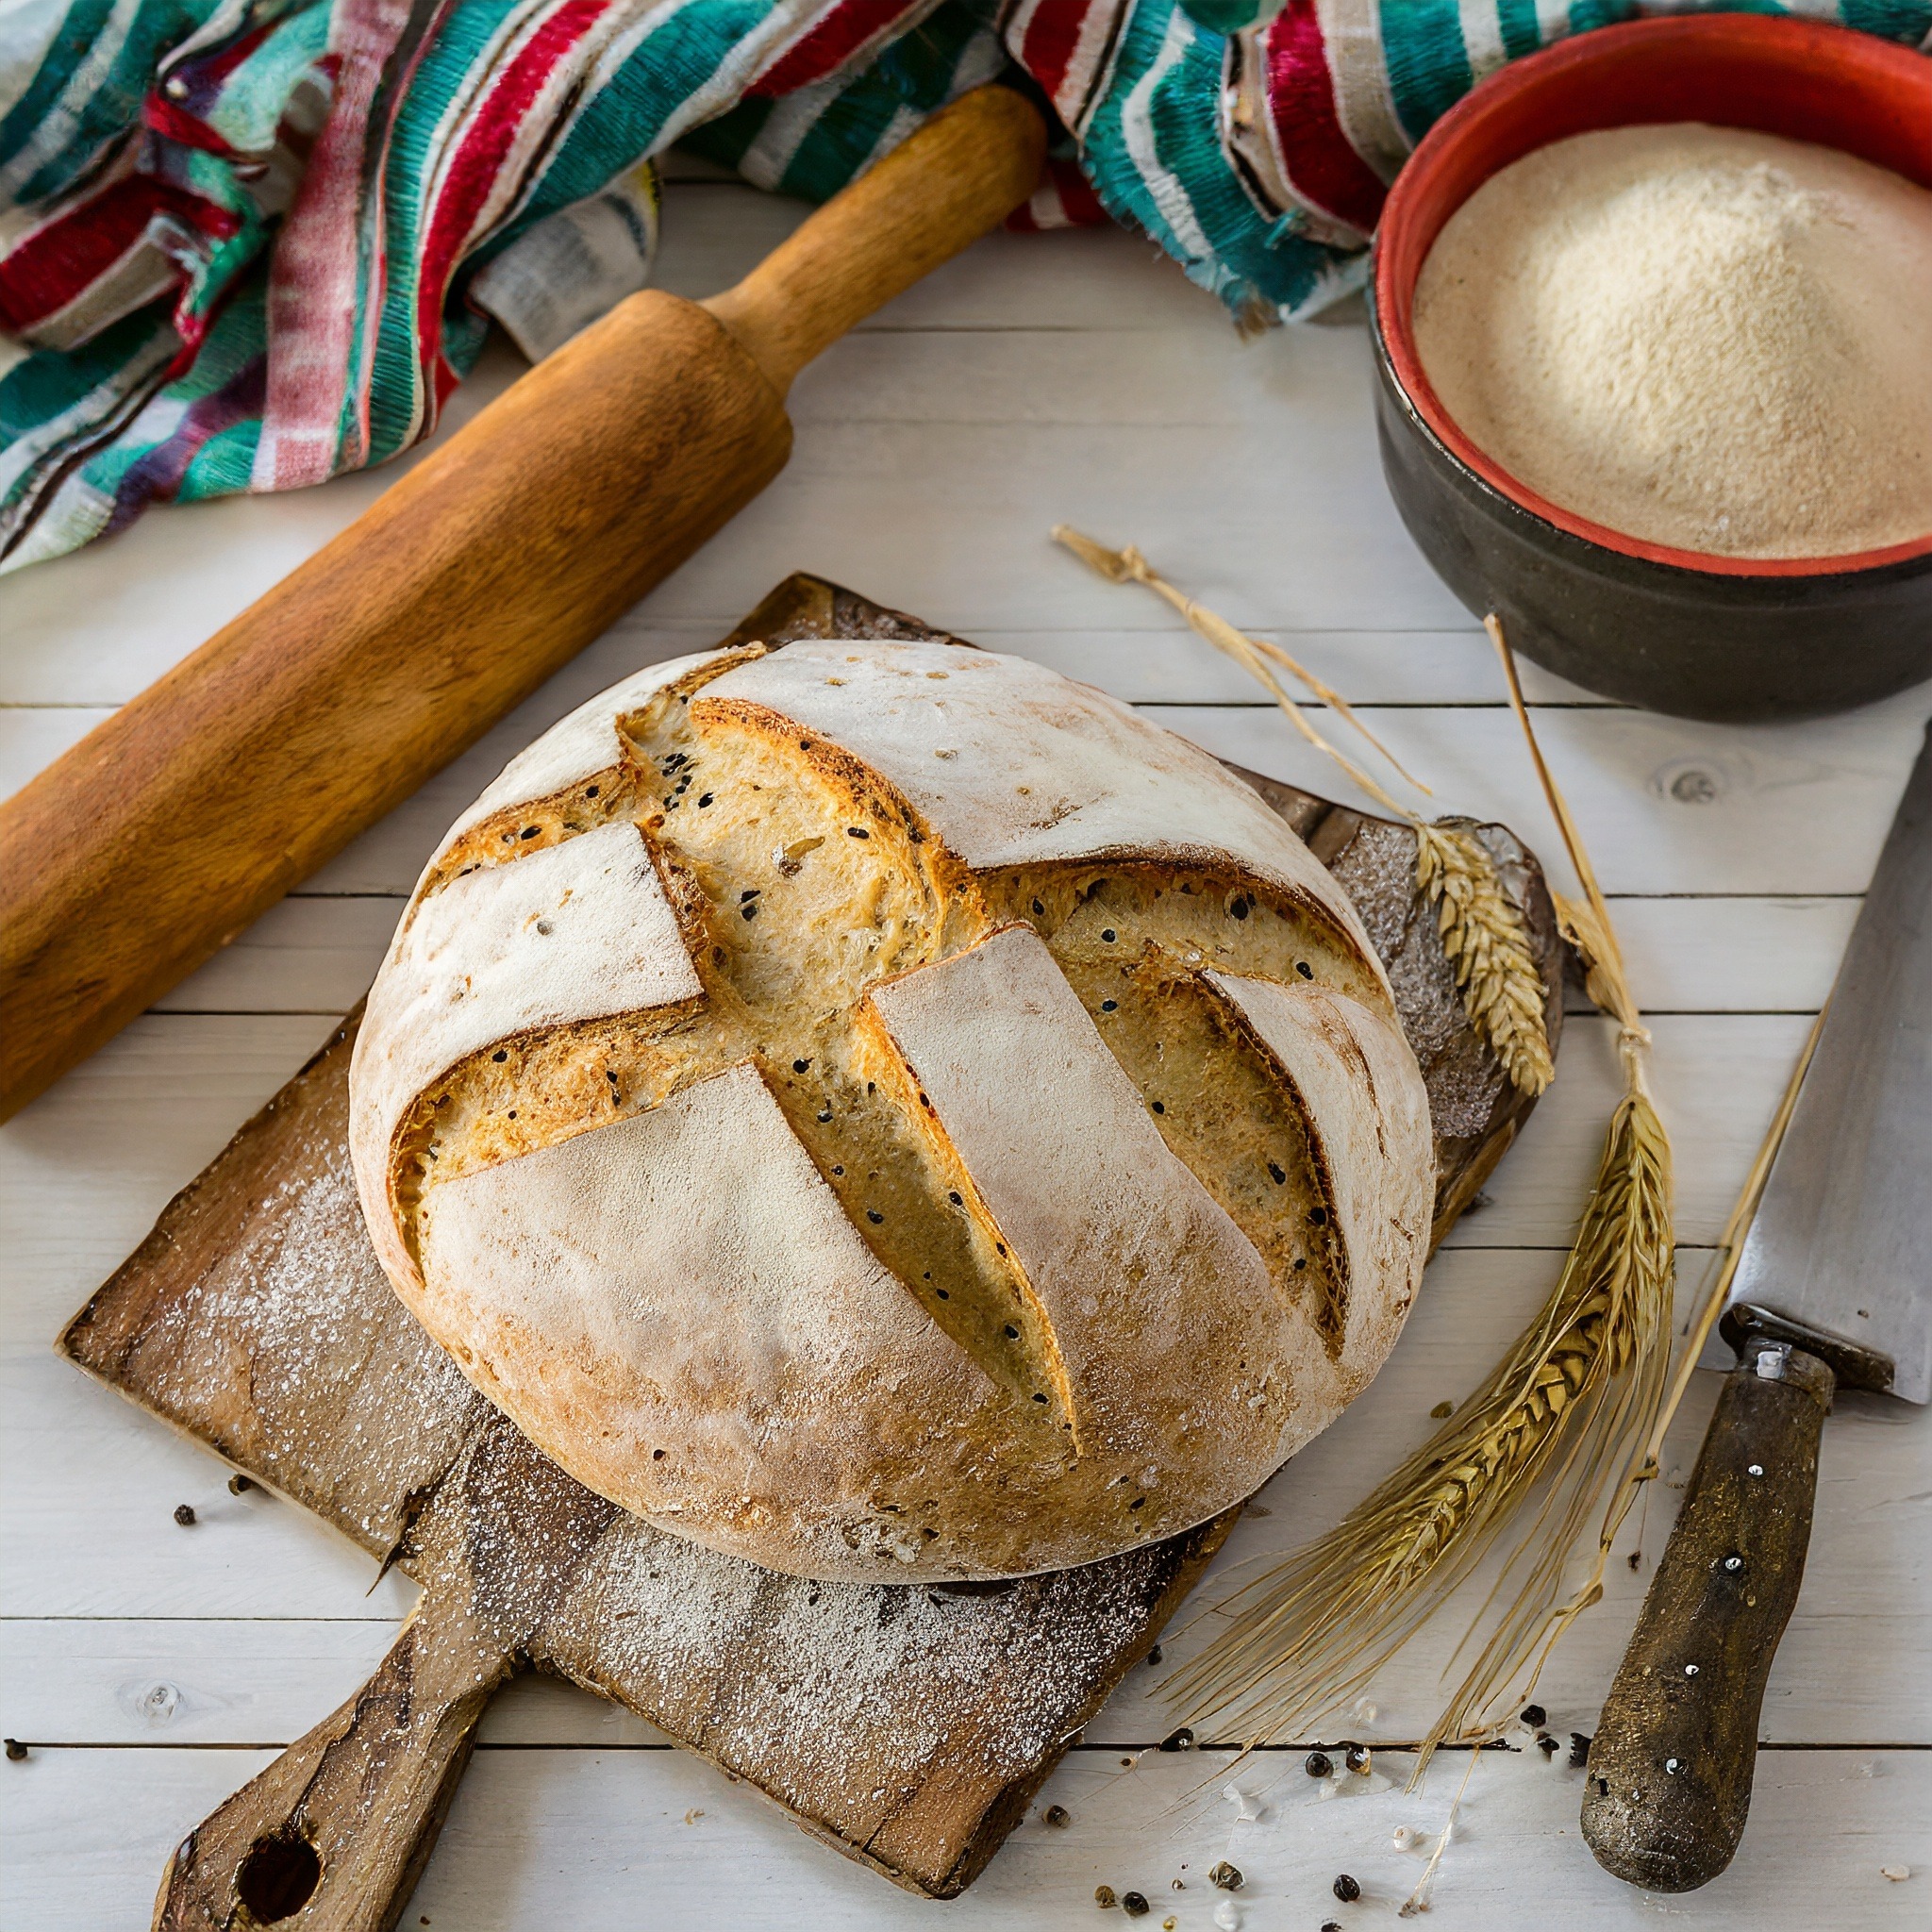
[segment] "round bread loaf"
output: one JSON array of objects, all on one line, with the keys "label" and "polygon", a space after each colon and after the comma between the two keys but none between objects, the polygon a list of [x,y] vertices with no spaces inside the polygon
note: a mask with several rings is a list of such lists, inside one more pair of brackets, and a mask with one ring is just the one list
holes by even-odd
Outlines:
[{"label": "round bread loaf", "polygon": [[833,1579],[987,1579],[1088,1562],[1194,1525],[1250,1493],[1368,1382],[1395,1341],[1424,1264],[1434,1189],[1427,1098],[1378,963],[1345,895],[1274,812],[1208,757],[1102,694],[1027,661],[942,641],[806,641],[721,650],[652,667],[571,715],[514,761],[455,826],[425,873],[370,995],[352,1067],[352,1158],[375,1249],[399,1293],[475,1385],[585,1485],[666,1528],[774,1569]]}]

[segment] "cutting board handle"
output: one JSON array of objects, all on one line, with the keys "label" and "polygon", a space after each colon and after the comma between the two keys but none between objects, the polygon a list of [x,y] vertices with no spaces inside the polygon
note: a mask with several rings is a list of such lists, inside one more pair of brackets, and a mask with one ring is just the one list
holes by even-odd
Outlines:
[{"label": "cutting board handle", "polygon": [[289,1927],[289,1932],[391,1932],[430,1854],[472,1750],[475,1730],[492,1691],[516,1670],[515,1659],[477,1641],[475,1626],[467,1616],[442,1618],[426,1598],[366,1686],[222,1806],[176,1847],[162,1880],[153,1921],[155,1932],[208,1932],[237,1925]]},{"label": "cutting board handle", "polygon": [[1813,1517],[1819,1444],[1836,1385],[1830,1367],[1787,1341],[1749,1333],[1740,1340],[1739,1365],[1727,1375],[1683,1504],[1591,1745],[1581,1820],[1582,1833],[1601,1866],[1634,1886],[1673,1893],[1697,1889],[1725,1870],[1747,1823],[1762,1701],[1773,1660],[1800,1589]]}]

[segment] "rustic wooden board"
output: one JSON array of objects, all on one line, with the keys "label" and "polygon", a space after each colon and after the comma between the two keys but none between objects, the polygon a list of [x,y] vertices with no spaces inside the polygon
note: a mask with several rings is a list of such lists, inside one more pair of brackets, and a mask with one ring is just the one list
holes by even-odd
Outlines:
[{"label": "rustic wooden board", "polygon": [[[176,1888],[225,1885],[278,1781],[296,1780],[325,1864],[369,1860],[365,1883],[403,1897],[431,1842],[490,1690],[525,1667],[556,1673],[625,1705],[787,1807],[806,1828],[915,1891],[949,1897],[981,1869],[1082,1725],[1150,1644],[1225,1533],[1230,1518],[1109,1562],[997,1587],[833,1586],[775,1575],[670,1538],[593,1497],[528,1446],[434,1348],[390,1291],[367,1244],[346,1159],[346,1074],[353,1018],[168,1208],[147,1241],[76,1318],[62,1341],[71,1358],[424,1584],[425,1603],[367,1690],[232,1801],[176,1857]],[[1390,969],[1405,1025],[1423,1063],[1438,1127],[1438,1241],[1482,1183],[1529,1109],[1468,1027],[1429,918],[1413,901],[1411,840],[1404,828],[1246,773],[1349,890]],[[924,625],[811,577],[791,578],[733,637],[934,635]],[[319,1772],[375,1708],[437,1707],[450,1716],[444,1754],[416,1762],[398,1740],[375,1777],[320,1816]],[[1549,994],[1553,1048],[1560,1019],[1561,952],[1536,861],[1500,826],[1480,832],[1528,908]],[[414,1819],[399,1841],[387,1807]]]}]

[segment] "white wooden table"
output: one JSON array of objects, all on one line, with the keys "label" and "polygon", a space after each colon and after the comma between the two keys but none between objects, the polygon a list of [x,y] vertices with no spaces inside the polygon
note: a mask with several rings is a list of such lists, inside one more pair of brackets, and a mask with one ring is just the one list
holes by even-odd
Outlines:
[{"label": "white wooden table", "polygon": [[[52,1338],[183,1185],[317,1044],[370,977],[408,888],[439,832],[505,758],[570,706],[638,664],[714,640],[791,569],[807,567],[994,647],[1019,651],[1106,686],[1221,754],[1331,792],[1340,785],[1238,672],[1183,635],[1151,598],[1093,580],[1046,541],[1057,520],[1127,541],[1235,620],[1282,638],[1355,700],[1449,808],[1507,820],[1554,862],[1557,850],[1484,641],[1400,530],[1378,475],[1360,319],[1239,341],[1217,307],[1137,240],[1112,232],[989,240],[824,358],[794,391],[797,448],[789,472],[710,546],[473,751],[0,1134],[4,1177],[0,1732],[29,1742],[25,1760],[0,1762],[0,1922],[10,1932],[141,1928],[169,1845],[358,1683],[386,1648],[410,1590],[287,1504],[225,1489],[226,1470],[53,1357]],[[1468,1757],[1441,1757],[1420,1792],[1393,1785],[1325,1802],[1292,1753],[1264,1755],[1236,1774],[1263,1814],[1240,1820],[1224,1755],[1150,1752],[1170,1725],[1140,1670],[1042,1794],[1073,1814],[1064,1829],[1031,1815],[964,1900],[924,1905],[815,1845],[753,1795],[588,1694],[527,1679],[499,1699],[406,1925],[465,1928],[1052,1926],[1094,1924],[1096,1884],[1141,1890],[1178,1928],[1221,1924],[1206,1872],[1225,1856],[1247,1873],[1239,1921],[1268,1930],[1389,1921],[1423,1869],[1391,1830],[1439,1831]],[[1848,717],[1782,728],[1712,728],[1613,707],[1531,671],[1541,731],[1593,847],[1656,1035],[1656,1079],[1675,1141],[1687,1299],[1837,961],[1932,701],[1924,689]],[[1923,1927],[1932,1923],[1932,1415],[1853,1395],[1828,1427],[1809,1576],[1769,1688],[1753,1823],[1733,1870],[1690,1899],[1646,1898],[1600,1874],[1576,1836],[1580,1773],[1530,1751],[1478,1759],[1434,1892],[1443,1927],[1647,1926],[1664,1913],[1699,1927]],[[0,783],[10,791],[346,523],[394,477],[394,469],[299,495],[158,512],[109,544],[0,582]],[[1606,1026],[1581,1012],[1567,1025],[1557,1087],[1431,1272],[1410,1328],[1374,1389],[1270,1486],[1221,1565],[1293,1543],[1334,1520],[1430,1428],[1430,1407],[1466,1392],[1554,1280],[1616,1087]],[[1591,1730],[1715,1393],[1703,1375],[1611,1570],[1609,1595],[1560,1650],[1538,1694],[1559,1730]],[[733,185],[684,183],[669,192],[662,281],[693,295],[729,282],[797,218],[796,208]],[[1374,1699],[1325,1734],[1413,1739],[1432,1715],[1448,1627],[1388,1672]],[[518,367],[497,350],[451,412],[458,421]],[[1329,1889],[1344,1869],[1364,1888],[1349,1908]]]}]

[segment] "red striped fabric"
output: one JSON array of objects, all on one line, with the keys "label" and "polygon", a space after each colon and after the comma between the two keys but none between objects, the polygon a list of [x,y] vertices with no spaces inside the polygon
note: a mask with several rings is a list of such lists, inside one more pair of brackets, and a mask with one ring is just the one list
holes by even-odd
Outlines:
[{"label": "red striped fabric", "polygon": [[612,0],[566,0],[523,43],[472,111],[440,182],[435,203],[421,233],[417,315],[419,366],[433,387],[438,408],[446,392],[441,347],[441,313],[447,286],[504,172],[505,163],[533,109],[540,109],[546,83],[586,37],[595,31]]},{"label": "red striped fabric", "polygon": [[152,177],[129,174],[72,209],[29,232],[0,261],[0,329],[22,336],[72,304],[140,242],[155,214],[168,212],[199,231],[221,239],[233,234],[241,224],[234,214]]},{"label": "red striped fabric", "polygon": [[1050,97],[1063,121],[1077,130],[1109,49],[1124,0],[1026,0],[1007,30],[1008,46]]},{"label": "red striped fabric", "polygon": [[1014,232],[1041,232],[1071,227],[1104,225],[1108,217],[1094,192],[1075,161],[1065,158],[1049,158],[1045,164],[1041,184],[1032,196],[1008,218],[1006,227]]},{"label": "red striped fabric", "polygon": [[150,93],[142,103],[142,121],[150,130],[185,147],[196,149],[229,158],[235,158],[235,150],[212,128],[192,112],[158,93]]},{"label": "red striped fabric", "polygon": [[1291,189],[1311,206],[1369,236],[1375,229],[1388,191],[1348,142],[1336,108],[1333,84],[1315,0],[1291,0],[1266,30],[1267,92],[1274,142]]},{"label": "red striped fabric", "polygon": [[[328,479],[339,466],[342,415],[362,312],[358,302],[379,311],[384,263],[378,248],[368,262],[369,286],[358,289],[362,264],[341,240],[356,229],[373,111],[386,67],[410,22],[409,0],[338,0],[332,15],[333,57],[337,65],[333,103],[275,247],[268,301],[269,371],[253,488],[268,490],[295,488]],[[346,466],[360,466],[360,449]],[[370,189],[379,197],[379,178]]]},{"label": "red striped fabric", "polygon": [[840,0],[777,55],[745,91],[751,96],[778,97],[827,77],[896,25],[906,14],[927,6],[930,0]]}]

